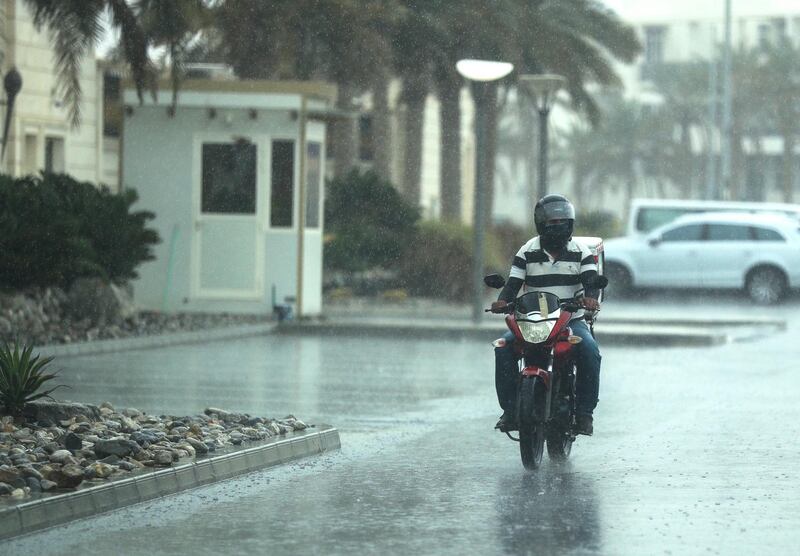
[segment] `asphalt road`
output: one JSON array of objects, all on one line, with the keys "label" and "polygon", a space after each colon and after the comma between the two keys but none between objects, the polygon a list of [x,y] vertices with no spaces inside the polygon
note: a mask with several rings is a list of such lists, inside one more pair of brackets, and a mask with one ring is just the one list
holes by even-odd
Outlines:
[{"label": "asphalt road", "polygon": [[800,415],[799,349],[796,298],[778,310],[757,308],[732,295],[710,301],[665,297],[607,307],[608,314],[658,310],[669,317],[703,309],[726,314],[775,315],[790,321],[788,332],[754,341],[709,348],[604,348],[600,403],[596,412],[595,437],[576,442],[570,462],[561,466],[547,463],[534,475],[521,469],[516,445],[491,429],[498,414],[493,389],[491,345],[361,337],[341,338],[273,337],[63,360],[63,377],[73,399],[135,406],[151,412],[188,413],[213,405],[277,417],[292,411],[302,418],[331,423],[341,428],[343,451],[136,506],[0,544],[2,554],[214,554],[227,553],[312,554],[387,553],[456,554],[737,554],[794,552],[800,543],[800,485],[798,478]]}]

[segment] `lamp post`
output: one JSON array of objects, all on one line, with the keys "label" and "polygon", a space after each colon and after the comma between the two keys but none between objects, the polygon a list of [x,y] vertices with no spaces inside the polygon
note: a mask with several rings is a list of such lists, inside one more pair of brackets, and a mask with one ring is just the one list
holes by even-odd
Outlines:
[{"label": "lamp post", "polygon": [[6,95],[6,113],[2,143],[0,150],[0,162],[4,159],[15,100],[22,87],[22,77],[15,67],[12,67],[6,74],[3,80],[3,84]]},{"label": "lamp post", "polygon": [[485,181],[486,155],[485,141],[487,124],[486,100],[489,83],[507,76],[513,69],[513,64],[495,61],[465,59],[457,62],[456,68],[460,75],[470,81],[473,99],[476,107],[475,121],[476,148],[475,153],[475,183],[473,221],[474,244],[473,249],[473,321],[477,323],[481,321],[483,314],[483,296],[484,292],[483,279],[485,227],[484,213],[486,212],[486,185]]},{"label": "lamp post", "polygon": [[534,75],[523,75],[519,77],[519,86],[532,95],[539,118],[539,153],[538,192],[537,199],[544,197],[547,193],[548,185],[548,118],[557,93],[563,86],[566,80],[561,75],[547,74],[538,74]]}]

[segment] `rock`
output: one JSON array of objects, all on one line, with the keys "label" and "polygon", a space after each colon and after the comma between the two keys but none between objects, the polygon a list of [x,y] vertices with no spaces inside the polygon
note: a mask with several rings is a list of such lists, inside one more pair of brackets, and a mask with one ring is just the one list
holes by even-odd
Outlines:
[{"label": "rock", "polygon": [[27,486],[30,488],[31,492],[42,492],[41,484],[39,480],[33,477],[28,477],[24,480],[26,480]]},{"label": "rock", "polygon": [[44,478],[40,472],[32,467],[28,466],[27,467],[23,467],[19,469],[22,477],[27,478],[34,478],[38,480],[42,480]]},{"label": "rock", "polygon": [[131,440],[120,438],[109,440],[102,440],[94,444],[93,449],[98,457],[104,457],[110,455],[115,455],[119,457],[124,457],[137,452],[141,449],[138,443]]},{"label": "rock", "polygon": [[94,405],[66,402],[55,402],[38,400],[26,404],[23,413],[33,421],[39,421],[48,420],[54,422],[68,421],[79,416],[83,417],[84,420],[90,420],[97,421],[100,417],[99,409]]},{"label": "rock", "polygon": [[56,463],[63,464],[67,459],[72,457],[72,453],[68,450],[57,450],[50,455],[49,458],[51,462]]},{"label": "rock", "polygon": [[0,495],[9,495],[14,489],[12,486],[4,482],[0,482]]},{"label": "rock", "polygon": [[102,463],[110,465],[116,465],[120,462],[120,458],[117,456],[112,454],[98,461],[100,462],[97,463]]},{"label": "rock", "polygon": [[114,469],[112,466],[105,463],[98,462],[91,465],[86,469],[91,469],[95,477],[100,478],[107,478],[113,473]]},{"label": "rock", "polygon": [[156,464],[166,466],[172,464],[173,458],[172,453],[167,451],[159,451],[154,453],[153,459]]},{"label": "rock", "polygon": [[114,407],[110,402],[106,401],[105,401],[101,403],[99,407],[102,409],[104,408],[107,409],[112,410],[110,411],[114,412]]},{"label": "rock", "polygon": [[76,488],[84,479],[84,472],[82,468],[77,465],[69,464],[58,469],[54,469],[47,477],[48,480],[53,481],[57,484],[59,488]]},{"label": "rock", "polygon": [[48,480],[44,480],[40,481],[40,485],[41,489],[45,492],[57,487],[58,486],[55,482]]},{"label": "rock", "polygon": [[147,448],[150,444],[154,444],[158,441],[158,437],[155,435],[142,432],[135,432],[130,434],[130,439],[138,444],[143,448]]},{"label": "rock", "polygon": [[188,437],[185,441],[195,450],[196,454],[201,455],[208,453],[209,449],[207,445],[203,442],[194,438]]},{"label": "rock", "polygon": [[125,416],[133,418],[138,416],[142,414],[141,413],[138,409],[134,408],[127,408],[122,410],[122,414]]},{"label": "rock", "polygon": [[0,482],[12,484],[14,480],[19,479],[21,475],[18,470],[8,465],[0,466]]},{"label": "rock", "polygon": [[153,452],[146,449],[141,450],[132,456],[134,460],[142,462],[148,460],[152,460],[153,456]]},{"label": "rock", "polygon": [[75,280],[67,293],[67,300],[63,307],[66,313],[75,320],[87,319],[94,324],[114,323],[134,315],[136,311],[129,296],[125,290],[114,285],[106,283],[98,278],[80,278]]},{"label": "rock", "polygon": [[[137,465],[129,461],[123,460],[118,463],[118,467],[126,471],[132,471],[139,468],[141,464]],[[138,461],[137,464],[139,463]]]},{"label": "rock", "polygon": [[185,452],[187,456],[194,457],[196,454],[195,448],[187,442],[181,442],[174,447]]},{"label": "rock", "polygon": [[67,450],[75,451],[82,449],[82,440],[80,436],[73,432],[69,432],[63,439],[64,445]]},{"label": "rock", "polygon": [[11,493],[11,497],[15,499],[23,499],[26,495],[25,490],[22,488],[15,488]]}]

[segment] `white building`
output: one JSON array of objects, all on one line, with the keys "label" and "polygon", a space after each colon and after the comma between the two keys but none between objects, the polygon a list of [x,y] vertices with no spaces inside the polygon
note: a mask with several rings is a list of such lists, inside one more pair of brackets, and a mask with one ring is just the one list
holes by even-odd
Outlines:
[{"label": "white building", "polygon": [[[30,12],[22,0],[0,0],[4,13],[3,28],[0,34],[0,69],[4,75],[14,66],[21,75],[23,83],[14,105],[5,158],[0,166],[4,172],[17,176],[36,173],[43,170],[69,173],[77,179],[95,183],[107,181],[108,177],[104,172],[103,159],[102,96],[102,80],[92,51],[85,59],[81,68],[82,101],[81,106],[81,125],[76,128],[71,125],[68,108],[59,92],[54,65],[54,53],[46,33],[35,30]],[[8,106],[4,104],[1,114],[4,122]]]}]

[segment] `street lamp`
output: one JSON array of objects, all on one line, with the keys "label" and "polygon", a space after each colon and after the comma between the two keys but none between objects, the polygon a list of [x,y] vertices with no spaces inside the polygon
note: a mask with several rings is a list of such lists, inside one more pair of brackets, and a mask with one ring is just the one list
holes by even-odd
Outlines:
[{"label": "street lamp", "polygon": [[457,61],[456,68],[460,75],[470,81],[473,99],[476,107],[475,121],[476,148],[475,153],[475,183],[473,219],[474,246],[473,251],[473,321],[477,323],[481,321],[483,314],[483,303],[484,285],[483,287],[485,223],[484,214],[486,210],[486,186],[484,173],[486,166],[485,140],[487,124],[487,90],[490,83],[506,76],[514,69],[512,64],[504,62],[468,59]]},{"label": "street lamp", "polygon": [[566,79],[560,75],[548,74],[538,74],[536,75],[523,75],[519,77],[519,85],[533,96],[534,103],[539,115],[539,155],[538,200],[547,194],[548,184],[548,117],[558,91],[563,87]]}]

